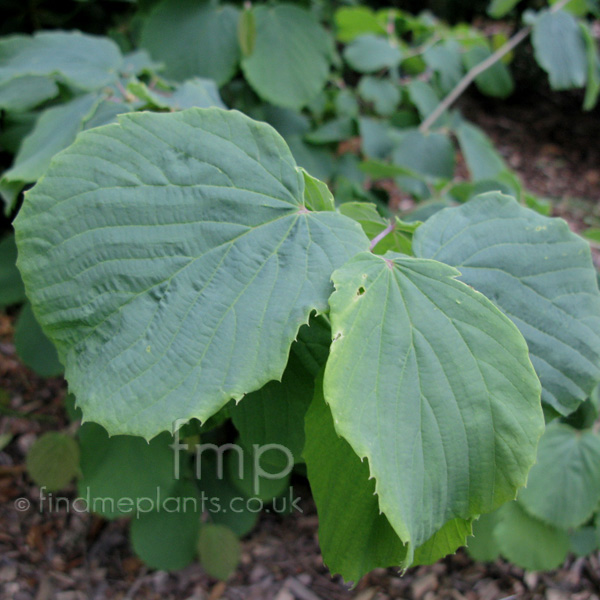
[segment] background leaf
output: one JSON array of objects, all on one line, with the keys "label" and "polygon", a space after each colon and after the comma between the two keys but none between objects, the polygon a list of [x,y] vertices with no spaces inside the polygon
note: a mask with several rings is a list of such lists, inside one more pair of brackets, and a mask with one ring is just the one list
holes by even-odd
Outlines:
[{"label": "background leaf", "polygon": [[38,486],[47,488],[48,491],[57,491],[66,487],[79,471],[79,448],[77,442],[69,435],[57,432],[47,432],[37,439],[27,454],[26,462],[27,472]]},{"label": "background leaf", "polygon": [[532,39],[536,60],[548,73],[551,87],[557,90],[561,90],[584,86],[587,79],[588,64],[586,50],[586,46],[581,29],[575,17],[563,10],[553,12],[545,11],[534,23]]},{"label": "background leaf", "polygon": [[313,17],[305,10],[289,4],[279,4],[275,6],[257,6],[253,11],[256,24],[256,39],[253,52],[242,60],[242,67],[245,75],[252,88],[264,99],[277,105],[297,109],[302,108],[322,90],[328,78],[332,48],[330,36]]},{"label": "background leaf", "polygon": [[562,219],[552,219],[520,206],[512,197],[490,192],[460,207],[439,212],[418,229],[412,242],[416,256],[438,260],[460,269],[460,279],[484,294],[502,309],[519,328],[528,343],[531,359],[543,386],[542,399],[563,415],[570,413],[590,394],[600,377],[600,297],[588,244],[569,230],[568,225]]},{"label": "background leaf", "polygon": [[231,5],[218,6],[209,0],[163,0],[153,10],[144,21],[140,38],[140,45],[148,50],[153,59],[164,62],[164,77],[180,81],[194,77],[202,77],[215,80],[221,86],[233,77],[240,59],[240,51],[237,34],[239,11]]},{"label": "background leaf", "polygon": [[588,521],[600,504],[600,436],[592,431],[578,431],[569,426],[554,422],[547,426],[546,430],[540,441],[537,463],[530,472],[527,486],[519,493],[519,501],[529,514],[545,522],[562,529],[578,527]]}]

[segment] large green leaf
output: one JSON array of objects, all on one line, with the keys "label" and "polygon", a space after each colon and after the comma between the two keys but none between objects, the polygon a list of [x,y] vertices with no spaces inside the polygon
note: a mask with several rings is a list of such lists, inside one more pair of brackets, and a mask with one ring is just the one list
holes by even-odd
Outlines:
[{"label": "large green leaf", "polygon": [[86,504],[87,511],[93,512],[111,518],[134,515],[139,512],[158,510],[157,502],[173,493],[179,483],[176,478],[173,452],[170,446],[173,438],[165,432],[148,443],[140,437],[128,436],[117,436],[109,437],[104,429],[94,423],[85,423],[79,430],[81,453],[80,461],[82,476],[78,483],[79,494]]},{"label": "large green leaf", "polygon": [[405,559],[406,549],[385,516],[381,514],[375,492],[375,482],[369,479],[369,465],[360,460],[347,442],[336,434],[331,412],[323,400],[322,381],[320,376],[315,387],[315,396],[306,416],[306,447],[304,452],[311,489],[317,508],[319,519],[319,542],[324,561],[332,573],[339,573],[347,581],[358,583],[362,576],[377,567],[398,566]]},{"label": "large green leaf", "polygon": [[474,559],[481,562],[488,562],[493,561],[500,555],[500,549],[494,533],[499,520],[499,516],[502,511],[502,507],[494,512],[481,515],[473,524],[473,536],[467,540],[467,550],[469,555]]},{"label": "large green leaf", "polygon": [[503,172],[506,168],[504,161],[494,147],[492,142],[481,129],[470,123],[464,121],[459,124],[455,131],[463,154],[472,177],[475,181],[480,180],[491,179]]},{"label": "large green leaf", "polygon": [[18,194],[25,184],[34,182],[43,175],[49,164],[52,157],[73,142],[78,132],[82,130],[85,119],[91,116],[101,100],[100,96],[93,94],[86,94],[70,101],[42,112],[30,134],[24,139],[11,168],[4,172],[0,184],[0,194],[3,198],[8,211],[13,208]]},{"label": "large green leaf", "polygon": [[393,162],[397,165],[411,169],[422,174],[437,178],[450,179],[454,176],[455,160],[455,154],[453,146],[448,136],[441,133],[431,133],[425,134],[416,129],[407,132],[397,145],[393,153]]},{"label": "large green leaf", "polygon": [[531,571],[555,569],[565,560],[570,547],[570,541],[567,532],[546,524],[534,518],[527,513],[518,502],[510,502],[501,508],[498,513],[498,522],[493,533],[502,555],[510,561],[523,568]]},{"label": "large green leaf", "polygon": [[445,93],[449,93],[460,81],[464,73],[461,55],[461,47],[455,40],[449,40],[445,42],[428,48],[423,54],[423,58],[428,67],[436,73],[441,90]]},{"label": "large green leaf", "polygon": [[329,74],[332,45],[329,35],[313,17],[305,10],[289,4],[280,4],[273,6],[258,6],[253,10],[256,24],[256,40],[253,52],[242,60],[242,68],[249,83],[262,98],[274,104],[295,109],[300,109],[313,99],[325,85]]},{"label": "large green leaf", "polygon": [[532,361],[543,386],[543,400],[562,414],[569,414],[589,395],[600,377],[600,297],[588,244],[570,231],[568,226],[562,219],[552,219],[520,206],[512,197],[490,192],[458,208],[447,209],[436,214],[417,230],[412,245],[417,256],[439,260],[460,269],[461,280],[483,293],[501,308],[516,324],[527,341]]},{"label": "large green leaf", "polygon": [[364,76],[361,80],[358,86],[358,92],[361,98],[366,102],[372,103],[374,109],[376,113],[382,116],[391,116],[396,109],[401,99],[400,88],[390,80],[369,76]]},{"label": "large green leaf", "polygon": [[17,353],[22,362],[42,377],[51,377],[60,375],[63,371],[63,367],[59,361],[56,349],[43,332],[32,311],[31,306],[28,301],[22,308],[16,323],[14,340]]},{"label": "large green leaf", "polygon": [[163,76],[180,81],[194,77],[203,77],[214,80],[221,86],[234,76],[240,57],[240,51],[237,35],[239,11],[231,5],[219,6],[210,0],[165,0],[158,4],[145,20],[141,32],[140,44],[149,51],[152,57],[164,63]]},{"label": "large green leaf", "polygon": [[285,447],[298,463],[304,446],[304,430],[297,425],[303,422],[306,411],[314,393],[313,379],[296,355],[292,352],[281,381],[271,381],[259,390],[248,395],[238,404],[230,409],[230,414],[234,424],[240,434],[241,443],[247,448],[252,448],[254,444],[264,445],[275,444]]},{"label": "large green leaf", "polygon": [[358,37],[344,49],[344,58],[351,68],[360,73],[371,73],[385,69],[397,67],[400,63],[402,58],[402,54],[397,46],[393,46],[386,38],[369,34]]},{"label": "large green leaf", "polygon": [[132,433],[151,437],[170,427],[176,418],[206,420],[232,398],[238,399],[282,375],[293,338],[312,311],[327,311],[331,272],[369,244],[359,225],[335,212],[312,212],[304,206],[304,178],[283,141],[271,127],[239,114],[215,109],[190,109],[172,114],[140,113],[121,115],[119,123],[83,132],[71,147],[56,157],[46,176],[29,194],[15,223],[25,284],[42,327],[57,346],[71,388],[88,420],[98,421],[113,433]]},{"label": "large green leaf", "polygon": [[151,568],[167,570],[175,570],[183,568],[192,562],[196,556],[200,527],[202,504],[197,488],[192,481],[180,481],[170,495],[161,499],[159,504],[153,511],[144,506],[142,511],[135,515],[131,523],[131,543],[138,556]]},{"label": "large green leaf", "polygon": [[442,558],[450,554],[454,554],[458,548],[465,545],[468,536],[472,535],[472,523],[470,519],[468,520],[457,518],[448,522],[426,542],[415,550],[414,559],[413,564],[429,565],[433,564]]},{"label": "large green leaf", "polygon": [[44,101],[54,97],[58,94],[58,86],[51,78],[42,76],[22,76],[0,83],[0,108],[8,111],[23,112],[30,110]]},{"label": "large green leaf", "polygon": [[[476,77],[475,84],[482,93],[493,97],[506,98],[514,91],[514,81],[508,68],[503,62],[497,61],[482,73]],[[471,69],[489,58],[492,53],[490,49],[482,45],[475,45],[463,54],[463,60],[466,68]]]},{"label": "large green leaf", "polygon": [[54,76],[61,82],[82,90],[90,90],[98,89],[114,80],[123,61],[118,47],[111,39],[82,34],[78,32],[70,33],[57,31],[39,33],[34,36],[11,36],[0,40],[0,83],[26,76]]},{"label": "large green leaf", "polygon": [[0,308],[22,302],[26,299],[25,292],[21,276],[16,266],[17,254],[17,249],[13,233],[3,237],[0,241]]},{"label": "large green leaf", "polygon": [[583,32],[574,16],[563,10],[557,11],[546,11],[535,22],[532,35],[532,39],[536,60],[548,73],[552,89],[561,90],[584,86],[587,80],[588,64],[586,46]]},{"label": "large green leaf", "polygon": [[581,21],[579,22],[585,42],[588,66],[587,77],[587,85],[584,103],[584,110],[592,110],[597,104],[600,93],[600,57],[596,41],[591,29],[586,22]]},{"label": "large green leaf", "polygon": [[385,35],[386,33],[385,25],[370,8],[362,6],[343,6],[335,12],[336,36],[339,41],[344,42],[349,42],[361,35],[371,33]]},{"label": "large green leaf", "polygon": [[492,0],[487,10],[488,13],[492,18],[499,19],[503,17],[511,11],[521,0]]},{"label": "large green leaf", "polygon": [[600,436],[592,431],[578,431],[567,425],[554,422],[549,424],[540,442],[537,462],[530,473],[527,486],[519,493],[519,501],[531,515],[554,526],[564,529],[580,526],[589,520],[600,504]]},{"label": "large green leaf", "polygon": [[371,474],[375,479],[380,508],[403,541],[418,547],[454,518],[467,519],[492,510],[516,495],[535,459],[537,443],[543,429],[539,382],[529,360],[526,344],[516,327],[488,299],[456,279],[460,272],[439,262],[390,253],[383,257],[363,252],[332,274],[336,290],[330,299],[333,344],[325,372],[324,392],[333,414],[336,430],[346,439],[361,458],[368,458]]}]

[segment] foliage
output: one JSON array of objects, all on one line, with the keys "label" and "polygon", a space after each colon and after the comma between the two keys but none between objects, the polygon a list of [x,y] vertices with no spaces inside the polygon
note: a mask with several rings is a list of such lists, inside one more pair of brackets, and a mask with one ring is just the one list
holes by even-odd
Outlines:
[{"label": "foliage", "polygon": [[[320,516],[319,538],[326,564],[352,581],[376,567],[429,564],[468,542],[474,555],[488,561],[500,553],[529,569],[553,568],[570,549],[585,553],[598,545],[598,433],[592,427],[598,415],[593,390],[600,379],[600,297],[588,245],[529,194],[482,131],[450,107],[428,120],[468,71],[493,56],[496,44],[483,31],[391,8],[341,7],[331,15],[286,3],[241,8],[226,3],[165,0],[141,4],[130,22],[124,22],[127,40],[56,31],[0,39],[0,107],[5,112],[1,143],[15,157],[0,182],[6,214],[15,215],[18,262],[29,301],[21,307],[15,345],[24,362],[43,375],[56,375],[63,366],[78,408],[71,415],[86,422],[77,433],[78,490],[89,509],[108,518],[130,517],[133,549],[153,568],[180,569],[197,556],[211,575],[227,579],[239,557],[236,538],[253,529],[259,509],[293,511],[290,475],[307,474]],[[586,87],[585,109],[594,108],[600,90],[597,46],[586,21],[588,7],[573,2],[526,13],[538,62],[554,88]],[[11,232],[0,240],[0,302],[3,307],[26,302],[22,281],[14,265],[17,253]],[[503,99],[515,89],[509,62],[496,61],[474,79],[480,92]],[[416,203],[413,211],[397,216],[386,206],[386,182]],[[495,18],[527,7],[516,2],[493,2],[489,9]],[[456,177],[456,151],[462,152],[471,179]],[[199,443],[228,449],[225,455],[198,454]],[[285,445],[290,456],[255,449]],[[552,544],[552,553],[531,542],[537,535]],[[34,451],[29,474],[41,484]]]}]

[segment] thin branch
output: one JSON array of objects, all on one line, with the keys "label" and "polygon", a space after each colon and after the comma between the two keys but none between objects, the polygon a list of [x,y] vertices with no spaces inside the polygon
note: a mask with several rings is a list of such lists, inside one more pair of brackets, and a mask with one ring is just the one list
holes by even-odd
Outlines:
[{"label": "thin branch", "polygon": [[376,236],[372,240],[369,249],[372,252],[379,242],[383,239],[395,229],[396,224],[396,220],[394,219],[390,221],[388,226]]},{"label": "thin branch", "polygon": [[[486,59],[469,70],[466,74],[455,87],[442,101],[436,108],[422,123],[418,129],[423,133],[428,132],[431,127],[438,119],[464,92],[476,78],[500,60],[528,37],[532,30],[532,26],[527,26],[518,32],[503,45]],[[550,12],[555,12],[565,7],[572,0],[562,0],[551,7]]]}]

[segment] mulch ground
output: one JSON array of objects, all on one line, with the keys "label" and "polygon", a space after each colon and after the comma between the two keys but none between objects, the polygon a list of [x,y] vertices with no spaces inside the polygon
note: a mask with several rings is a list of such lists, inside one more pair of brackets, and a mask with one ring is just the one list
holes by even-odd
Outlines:
[{"label": "mulch ground", "polygon": [[[244,540],[241,566],[226,584],[210,579],[197,564],[175,573],[148,570],[133,554],[128,541],[126,520],[108,522],[89,514],[39,511],[39,491],[25,475],[24,460],[28,449],[41,432],[69,427],[61,404],[66,390],[61,379],[41,380],[19,364],[12,344],[14,316],[0,314],[0,434],[11,433],[13,439],[0,454],[0,600],[102,600],[106,599],[173,600],[380,600],[392,599],[423,600],[494,600],[512,598],[558,600],[600,600],[600,554],[583,559],[570,558],[562,568],[548,573],[527,573],[501,560],[487,564],[475,563],[462,551],[432,566],[412,569],[402,578],[395,569],[377,570],[365,577],[353,591],[329,574],[322,561],[317,542],[317,517],[307,486],[301,481],[296,489],[303,498],[302,511],[285,518],[264,514],[254,532]],[[486,130],[510,165],[521,175],[531,191],[555,200],[555,214],[566,217],[576,231],[600,218],[600,121],[598,113],[585,115],[569,103],[568,111],[549,102],[522,102],[502,107],[473,96],[462,101],[461,107],[467,116]],[[75,498],[74,487],[60,494]]]}]

